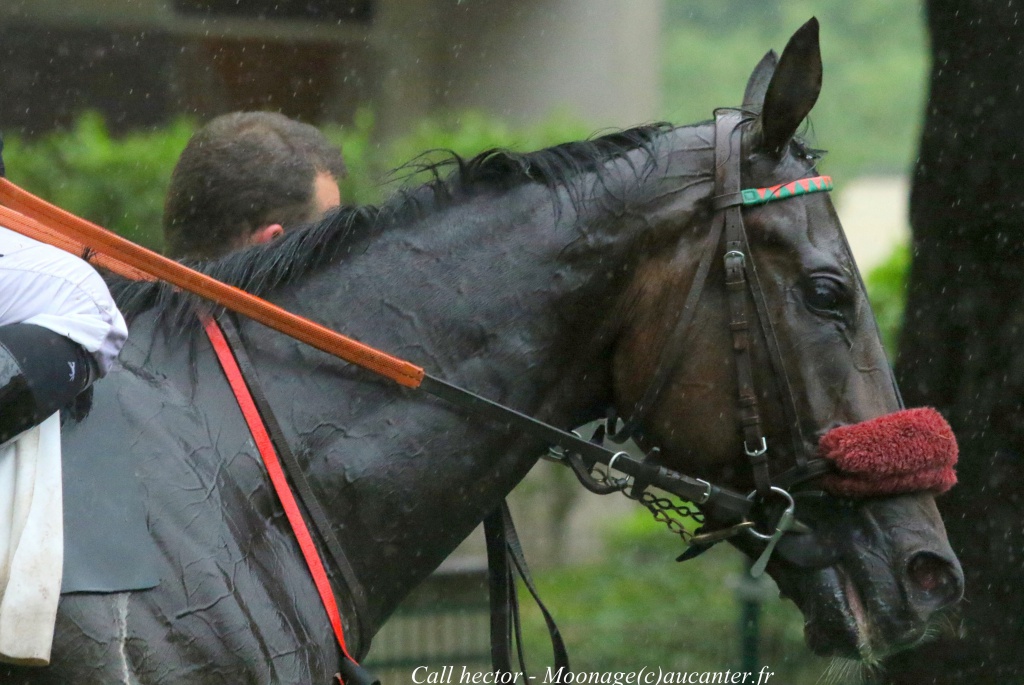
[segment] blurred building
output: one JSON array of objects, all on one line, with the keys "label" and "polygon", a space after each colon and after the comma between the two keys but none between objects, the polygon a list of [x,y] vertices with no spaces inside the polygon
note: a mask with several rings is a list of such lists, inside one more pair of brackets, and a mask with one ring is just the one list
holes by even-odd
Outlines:
[{"label": "blurred building", "polygon": [[359,105],[372,105],[383,134],[401,131],[422,115],[444,109],[480,108],[517,124],[533,121],[555,111],[567,111],[599,127],[624,127],[656,118],[661,0],[73,0],[3,0],[0,11],[0,129],[30,135],[68,124],[83,109],[100,110],[115,130],[152,126],[183,112],[205,118],[236,109],[273,109],[310,122],[348,122]]}]

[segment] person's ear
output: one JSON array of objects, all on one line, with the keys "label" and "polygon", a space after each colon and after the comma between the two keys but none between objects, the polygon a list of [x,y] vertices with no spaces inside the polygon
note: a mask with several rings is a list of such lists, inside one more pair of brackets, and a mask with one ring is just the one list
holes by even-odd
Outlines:
[{"label": "person's ear", "polygon": [[251,234],[251,244],[261,244],[268,243],[284,235],[284,229],[282,225],[275,223],[258,229]]}]

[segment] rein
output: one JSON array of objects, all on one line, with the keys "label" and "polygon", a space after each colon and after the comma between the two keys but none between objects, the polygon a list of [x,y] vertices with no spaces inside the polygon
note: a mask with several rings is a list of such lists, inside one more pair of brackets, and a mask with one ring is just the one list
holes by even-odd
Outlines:
[{"label": "rein", "polygon": [[[283,436],[280,426],[266,399],[255,370],[232,322],[225,316],[219,320],[208,318],[203,321],[204,329],[252,436],[288,522],[296,538],[325,610],[343,657],[341,671],[335,679],[348,685],[379,685],[379,681],[362,668],[349,652],[335,593],[316,544],[305,520],[310,519],[320,539],[340,573],[355,607],[360,646],[364,651],[370,642],[366,635],[373,633],[364,624],[370,619],[365,590],[357,580],[349,562],[310,486]],[[289,484],[289,476],[299,494],[297,499]]]}]

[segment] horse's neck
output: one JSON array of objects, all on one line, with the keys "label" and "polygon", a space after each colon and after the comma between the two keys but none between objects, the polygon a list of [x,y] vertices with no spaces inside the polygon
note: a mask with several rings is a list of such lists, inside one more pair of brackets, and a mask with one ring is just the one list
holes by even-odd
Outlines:
[{"label": "horse's neck", "polygon": [[[428,217],[411,226],[388,230],[355,256],[308,279],[278,298],[287,308],[304,313],[359,340],[424,367],[427,372],[524,411],[536,411],[570,366],[579,367],[582,355],[596,356],[603,350],[599,334],[609,329],[607,304],[617,296],[623,274],[618,263],[626,261],[641,227],[630,228],[625,220],[579,221],[570,203],[555,200],[548,191],[532,184],[514,192],[506,204],[492,197],[473,200]],[[303,349],[299,354],[318,362],[303,367],[308,376],[322,377],[318,354]],[[547,409],[560,419],[578,408],[559,402]],[[378,384],[369,387],[383,405],[394,399],[397,392],[380,392]],[[592,404],[598,398],[592,397],[572,403]],[[289,345],[279,339],[272,344]]]},{"label": "horse's neck", "polygon": [[[505,204],[482,198],[426,218],[419,225],[386,231],[359,254],[281,295],[283,305],[302,311],[362,341],[423,366],[431,374],[518,409],[560,423],[587,418],[584,413],[607,400],[609,381],[598,338],[619,261],[628,259],[631,236],[623,224],[577,222],[570,204],[557,208],[546,190],[527,186]],[[259,351],[273,404],[284,407],[295,439],[309,456],[309,468],[369,594],[376,621],[387,616],[402,597],[444,559],[529,470],[543,446],[485,423],[420,392],[404,390],[281,338],[273,338]],[[569,373],[578,381],[575,393],[558,392]]]}]

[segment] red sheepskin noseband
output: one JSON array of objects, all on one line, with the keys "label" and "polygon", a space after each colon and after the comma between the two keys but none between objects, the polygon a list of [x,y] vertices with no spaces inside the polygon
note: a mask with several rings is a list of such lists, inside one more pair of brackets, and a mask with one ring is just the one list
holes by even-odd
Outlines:
[{"label": "red sheepskin noseband", "polygon": [[936,494],[947,491],[957,482],[954,466],[958,457],[958,447],[951,428],[942,416],[933,408],[917,408],[900,411],[857,424],[835,428],[822,437],[818,448],[822,457],[834,463],[837,472],[825,476],[824,488],[832,494],[848,497],[865,497],[924,491],[930,491]]}]

